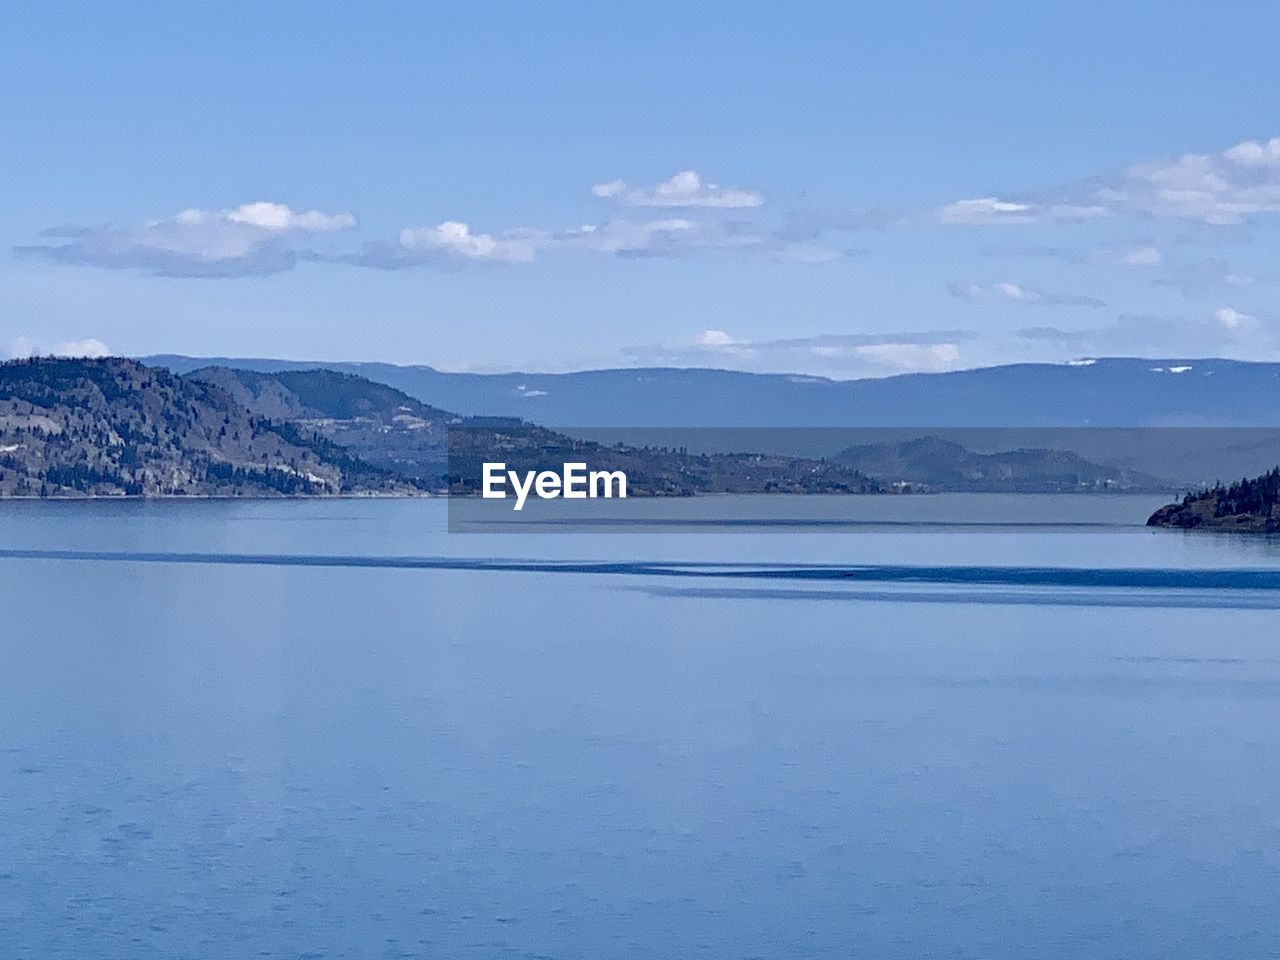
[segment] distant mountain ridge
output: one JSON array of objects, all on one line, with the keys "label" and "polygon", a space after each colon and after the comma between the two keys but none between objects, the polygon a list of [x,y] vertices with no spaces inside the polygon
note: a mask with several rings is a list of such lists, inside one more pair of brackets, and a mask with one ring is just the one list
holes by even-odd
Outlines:
[{"label": "distant mountain ridge", "polygon": [[[627,470],[637,494],[680,495],[701,492],[814,492],[949,491],[1061,492],[1169,489],[1219,474],[1221,463],[1280,461],[1280,429],[1173,431],[992,428],[930,432],[917,427],[862,430],[817,430],[846,440],[816,449],[798,449],[818,439],[811,430],[725,431],[717,446],[704,445],[708,430],[687,445],[669,430],[648,431],[649,438],[628,437],[626,430],[554,429],[512,416],[463,416],[349,372],[302,366],[271,373],[215,367],[201,367],[182,375],[121,358],[86,360],[39,358],[0,365],[0,496],[213,495],[262,496],[474,491],[481,463],[504,459],[523,469],[559,467],[564,457],[591,459],[600,469]],[[1196,456],[1208,465],[1197,474],[1168,473],[1164,464],[1182,469]],[[461,427],[467,430],[461,449],[449,441]]]},{"label": "distant mountain ridge", "polygon": [[1280,426],[1280,364],[1216,359],[1165,359],[1107,358],[1063,364],[1026,363],[943,373],[916,373],[877,379],[839,381],[809,376],[749,373],[699,368],[647,368],[596,370],[562,374],[510,373],[449,373],[425,366],[340,362],[335,363],[158,355],[143,359],[182,374],[210,364],[263,372],[320,369],[353,374],[395,387],[424,403],[466,415],[516,416],[557,427],[730,426],[901,426],[905,427],[1048,426]]}]

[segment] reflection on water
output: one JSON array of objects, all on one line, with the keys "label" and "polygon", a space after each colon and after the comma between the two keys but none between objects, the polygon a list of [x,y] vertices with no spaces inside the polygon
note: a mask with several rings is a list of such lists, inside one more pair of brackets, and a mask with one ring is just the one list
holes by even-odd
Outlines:
[{"label": "reflection on water", "polygon": [[0,957],[444,957],[1269,957],[1280,932],[1272,896],[1280,881],[1280,655],[1274,640],[1277,552],[1269,542],[1152,531],[809,535],[802,532],[448,536],[441,502],[0,505],[0,806]]}]

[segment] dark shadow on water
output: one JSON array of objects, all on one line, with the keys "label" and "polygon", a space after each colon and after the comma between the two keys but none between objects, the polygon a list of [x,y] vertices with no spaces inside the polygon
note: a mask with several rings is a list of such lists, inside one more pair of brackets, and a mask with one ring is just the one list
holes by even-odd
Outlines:
[{"label": "dark shadow on water", "polygon": [[780,517],[776,518],[732,517],[700,518],[654,517],[559,517],[548,519],[509,517],[503,515],[500,519],[458,520],[458,526],[497,531],[510,528],[568,529],[573,528],[615,528],[627,530],[653,528],[662,530],[736,528],[756,529],[793,528],[808,529],[922,531],[936,532],[950,530],[1005,532],[1010,531],[1061,531],[1096,530],[1149,532],[1143,524],[1102,521],[1061,521],[921,520]]},{"label": "dark shadow on water", "polygon": [[[175,564],[417,570],[632,576],[653,578],[824,582],[854,587],[865,583],[984,587],[1088,588],[1107,590],[1198,591],[1276,591],[1276,598],[1236,597],[1235,603],[1280,603],[1280,568],[1108,568],[989,566],[787,564],[626,561],[553,561],[534,559],[402,556],[13,549],[0,549],[0,559]],[[1061,602],[1085,605],[1106,605],[1107,595],[1081,592],[1076,598],[1066,594]],[[843,593],[816,591],[808,599],[869,596],[867,591]],[[1203,605],[1223,606],[1223,598],[1205,594]],[[986,591],[973,594],[989,602],[1006,602]],[[1145,605],[1139,598],[1109,598],[1127,605]],[[796,591],[785,591],[777,599],[807,599]],[[1010,593],[1008,602],[1025,602],[1026,593]],[[949,591],[941,602],[956,602],[957,594]],[[1158,599],[1160,606],[1171,603],[1167,594]],[[1196,598],[1188,596],[1181,599],[1191,604]]]},{"label": "dark shadow on water", "polygon": [[1274,610],[1280,609],[1280,595],[1267,591],[1222,593],[1216,592],[1181,592],[1165,589],[1146,592],[1105,592],[1064,589],[1053,591],[1019,589],[1007,591],[996,589],[974,590],[836,590],[670,587],[641,587],[640,591],[655,597],[681,599],[755,600],[803,602],[880,602],[926,604],[958,604],[971,605],[1083,607]]}]

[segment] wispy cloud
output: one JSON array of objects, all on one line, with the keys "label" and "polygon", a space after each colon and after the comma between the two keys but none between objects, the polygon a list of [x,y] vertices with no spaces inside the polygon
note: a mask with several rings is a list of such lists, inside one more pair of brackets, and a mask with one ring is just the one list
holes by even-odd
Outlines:
[{"label": "wispy cloud", "polygon": [[1095,308],[1106,307],[1105,302],[1095,297],[1058,293],[1046,293],[1030,289],[1018,284],[1006,281],[982,285],[953,283],[948,285],[948,291],[952,296],[977,304],[1006,302],[1031,304],[1046,307],[1068,306]]},{"label": "wispy cloud", "polygon": [[1280,212],[1280,137],[1265,141],[1244,141],[1218,153],[1189,153],[1166,159],[1137,163],[1117,174],[1099,176],[1077,182],[1063,189],[1038,191],[1025,195],[989,196],[956,200],[937,209],[934,216],[940,223],[973,225],[1024,224],[1106,217],[1175,218],[1215,225],[1237,224],[1258,215]]},{"label": "wispy cloud", "polygon": [[1222,295],[1230,288],[1248,287],[1256,282],[1253,277],[1233,269],[1228,261],[1211,257],[1197,260],[1171,262],[1159,274],[1153,282],[1158,285],[1176,289],[1188,298],[1216,292]]},{"label": "wispy cloud", "polygon": [[1166,260],[1166,255],[1161,248],[1151,243],[1138,242],[1127,245],[1086,250],[1077,247],[1042,244],[987,245],[979,249],[980,255],[996,259],[1035,259],[1054,260],[1073,265],[1091,264],[1121,266],[1140,269],[1162,266]]},{"label": "wispy cloud", "polygon": [[887,207],[861,208],[826,207],[807,207],[784,212],[782,226],[774,233],[779,239],[791,241],[812,241],[830,233],[852,232],[870,230],[884,230],[901,219]]},{"label": "wispy cloud", "polygon": [[555,231],[538,228],[520,228],[497,233],[477,232],[461,221],[448,221],[429,227],[403,229],[396,243],[377,242],[366,244],[360,252],[335,258],[349,264],[386,269],[403,269],[424,266],[456,266],[478,264],[528,264],[550,253],[575,252],[623,258],[676,257],[702,251],[759,251],[765,249],[769,239],[749,224],[702,221],[680,217],[646,220],[620,219]]},{"label": "wispy cloud", "polygon": [[[1216,257],[1195,259],[1186,255],[1188,244],[1173,242],[1137,242],[1132,244],[1100,248],[1085,252],[1077,248],[1042,245],[985,247],[980,252],[984,255],[1000,259],[1036,258],[1055,259],[1069,264],[1121,268],[1148,279],[1152,284],[1177,290],[1189,298],[1210,294],[1227,295],[1228,290],[1255,285],[1257,278],[1234,267],[1226,260]],[[1089,297],[1047,296],[1008,283],[983,285],[950,284],[949,289],[952,294],[974,302],[991,302],[1004,299],[1055,305],[1103,306],[1102,301]]]},{"label": "wispy cloud", "polygon": [[847,248],[843,249],[816,243],[783,242],[776,245],[772,252],[772,258],[778,263],[802,265],[821,265],[833,263],[855,257],[865,256],[870,252],[863,248]]},{"label": "wispy cloud", "polygon": [[17,247],[15,252],[55,262],[139,271],[171,277],[230,277],[273,274],[291,269],[308,256],[307,237],[353,228],[357,221],[351,213],[326,213],[315,210],[296,211],[283,204],[260,201],[221,211],[186,209],[169,218],[150,221],[132,228],[62,226],[43,231],[42,238],[53,242]]},{"label": "wispy cloud", "polygon": [[553,241],[559,246],[624,257],[652,257],[675,256],[698,250],[751,250],[760,248],[767,240],[753,225],[744,223],[694,220],[683,216],[656,220],[614,220],[596,225],[586,225],[556,234]]},{"label": "wispy cloud", "polygon": [[1023,340],[1057,344],[1075,351],[1097,356],[1114,355],[1149,356],[1219,356],[1258,360],[1280,358],[1280,326],[1273,321],[1243,312],[1229,306],[1222,306],[1203,316],[1187,317],[1152,315],[1122,315],[1113,323],[1100,327],[1073,329],[1049,326],[1031,327],[1018,331],[1017,336]]},{"label": "wispy cloud", "polygon": [[1163,252],[1157,247],[1150,245],[1137,245],[1113,251],[1102,252],[1102,256],[1109,256],[1125,266],[1139,268],[1157,267],[1163,264],[1165,258]]},{"label": "wispy cloud", "polygon": [[787,241],[753,223],[724,219],[704,220],[680,215],[655,219],[622,218],[560,230],[527,227],[492,233],[478,231],[462,221],[445,221],[434,226],[406,228],[395,242],[380,241],[367,243],[359,250],[326,258],[347,264],[391,270],[425,267],[455,267],[486,264],[518,265],[531,263],[546,255],[575,253],[628,259],[675,258],[710,252],[736,252],[793,264],[827,264],[866,252],[819,244]]},{"label": "wispy cloud", "polygon": [[651,187],[634,187],[624,180],[616,180],[594,184],[591,191],[594,196],[628,207],[641,208],[709,208],[732,209],[757,208],[764,204],[763,194],[753,190],[735,187],[722,187],[716,183],[706,182],[695,170],[686,170],[677,173],[669,179]]},{"label": "wispy cloud", "polygon": [[983,197],[955,201],[945,205],[936,211],[938,221],[945,224],[957,224],[978,225],[1035,223],[1035,209],[1031,204],[1004,200],[997,197]]},{"label": "wispy cloud", "polygon": [[1002,199],[994,196],[959,200],[939,208],[934,214],[939,223],[967,225],[1008,225],[1029,224],[1044,221],[1073,221],[1097,219],[1111,215],[1111,211],[1099,204],[1065,202],[1048,204],[1035,203],[1028,201]]},{"label": "wispy cloud", "polygon": [[707,329],[686,340],[627,348],[623,353],[631,363],[648,366],[700,366],[844,378],[952,370],[964,364],[960,345],[976,336],[972,331],[954,330],[890,334],[835,334],[798,338],[767,340],[740,339],[721,329]]},{"label": "wispy cloud", "polygon": [[627,258],[680,257],[695,253],[715,251],[740,253],[770,259],[780,263],[803,265],[825,265],[865,254],[865,250],[839,247],[824,243],[792,240],[752,221],[715,219],[709,220],[682,216],[653,220],[617,219],[594,225],[586,225],[547,236],[546,248],[576,250]]},{"label": "wispy cloud", "polygon": [[981,256],[997,259],[1033,259],[1056,260],[1071,264],[1082,264],[1090,259],[1086,253],[1075,247],[1033,243],[1031,244],[1011,244],[987,245],[979,248],[978,252]]}]

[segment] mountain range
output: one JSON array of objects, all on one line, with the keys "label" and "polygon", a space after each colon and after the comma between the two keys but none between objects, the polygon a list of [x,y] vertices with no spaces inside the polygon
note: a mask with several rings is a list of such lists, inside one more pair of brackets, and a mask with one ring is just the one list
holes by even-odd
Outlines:
[{"label": "mountain range", "polygon": [[[621,409],[640,422],[638,383],[685,424],[718,399],[707,394],[722,377],[738,386],[745,409],[768,410],[759,397],[778,390],[865,391],[881,406],[863,405],[849,419],[866,421],[889,401],[876,390],[902,393],[901,412],[936,403],[933,423],[924,427],[713,428],[551,427],[525,416],[553,395],[511,375],[444,374],[427,368],[228,359],[240,368],[169,356],[160,367],[123,359],[14,361],[0,368],[0,495],[229,495],[406,493],[420,491],[474,492],[480,463],[503,458],[528,470],[567,456],[634,477],[634,493],[759,492],[873,492],[890,489],[1028,492],[1165,489],[1202,485],[1280,463],[1280,430],[1208,428],[948,427],[961,410],[987,409],[986,421],[1071,418],[1063,398],[1079,395],[1099,367],[1110,381],[1126,380],[1135,418],[1171,383],[1185,385],[1187,395],[1212,391],[1213,410],[1233,411],[1234,422],[1264,422],[1279,383],[1272,365],[1211,361],[1172,365],[1120,360],[1032,370],[1054,370],[1060,393],[1033,392],[1022,407],[980,402],[984,392],[1012,392],[1028,373],[1025,367],[845,382],[696,370],[599,371],[550,377],[562,411],[576,410],[586,423]],[[497,411],[454,409],[356,373],[354,369],[427,385],[447,397],[451,384],[493,395]],[[687,403],[677,406],[657,385],[665,378],[682,385]],[[812,393],[810,422],[837,416]],[[1120,408],[1113,404],[1106,417],[1120,420]],[[613,403],[600,398],[614,384]]]},{"label": "mountain range", "polygon": [[878,493],[885,488],[850,465],[779,454],[697,453],[661,448],[610,445],[574,438],[515,418],[463,417],[422,403],[389,386],[349,374],[323,370],[292,370],[273,374],[207,366],[182,375],[122,358],[84,359],[35,358],[0,364],[0,496],[248,496],[401,495],[422,492],[477,493],[484,463],[500,461],[524,473],[584,460],[594,469],[626,472],[629,495],[689,495],[702,492]]},{"label": "mountain range", "polygon": [[245,358],[202,358],[157,354],[142,360],[184,374],[210,365],[262,372],[319,368],[356,375],[394,387],[425,404],[463,414],[513,416],[556,427],[845,427],[860,426],[893,427],[1219,427],[1280,426],[1280,363],[1257,363],[1217,359],[1166,359],[1104,358],[1060,364],[1016,364],[953,372],[908,374],[878,379],[839,381],[810,376],[748,373],[711,369],[649,368],[591,370],[572,373],[461,373],[381,363],[311,362]]}]

